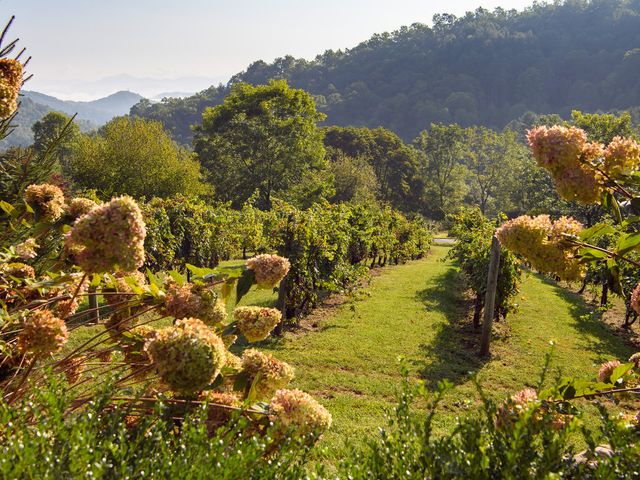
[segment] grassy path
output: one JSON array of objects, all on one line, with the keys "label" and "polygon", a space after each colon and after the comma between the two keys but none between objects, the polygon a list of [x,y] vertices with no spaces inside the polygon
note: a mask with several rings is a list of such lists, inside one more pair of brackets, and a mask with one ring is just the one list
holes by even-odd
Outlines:
[{"label": "grassy path", "polygon": [[447,247],[436,247],[427,259],[384,270],[369,286],[369,296],[357,302],[354,311],[345,305],[320,322],[318,330],[300,335],[288,334],[281,340],[261,346],[295,366],[297,374],[294,385],[317,396],[333,415],[335,424],[322,441],[330,457],[339,457],[345,446],[375,432],[376,428],[385,424],[384,414],[395,404],[395,394],[401,379],[397,358],[402,355],[407,359],[412,375],[432,384],[446,377],[456,388],[448,396],[439,419],[439,428],[449,428],[460,413],[478,403],[475,388],[469,378],[469,372],[476,372],[481,383],[490,395],[502,397],[536,382],[551,340],[555,343],[554,363],[562,366],[567,374],[592,375],[594,364],[610,358],[628,356],[632,351],[600,322],[592,318],[579,298],[533,275],[524,280],[521,291],[519,312],[508,319],[508,328],[503,324],[494,343],[492,360],[482,364],[475,356],[477,335],[460,323],[468,309],[460,295],[460,275],[449,263],[442,261],[448,251]]}]

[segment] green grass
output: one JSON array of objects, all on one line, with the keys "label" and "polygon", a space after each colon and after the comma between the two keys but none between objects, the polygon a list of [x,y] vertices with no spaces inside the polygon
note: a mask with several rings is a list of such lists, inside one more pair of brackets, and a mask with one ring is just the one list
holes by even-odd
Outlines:
[{"label": "green grass", "polygon": [[455,417],[478,404],[479,400],[469,372],[474,372],[490,397],[502,398],[522,388],[536,384],[547,352],[551,350],[550,342],[554,341],[554,365],[561,365],[567,375],[593,376],[596,363],[612,358],[625,358],[633,351],[599,321],[588,315],[588,310],[580,298],[535,275],[528,276],[522,284],[519,312],[498,326],[491,360],[484,362],[476,357],[478,333],[471,331],[463,320],[469,308],[461,294],[461,279],[456,269],[443,260],[448,248],[435,247],[427,259],[385,269],[381,275],[374,278],[369,288],[370,296],[356,303],[355,312],[345,306],[321,322],[317,331],[300,335],[295,332],[260,348],[272,350],[275,355],[296,367],[294,386],[314,394],[332,413],[335,423],[322,442],[330,459],[340,458],[349,445],[375,433],[378,427],[386,425],[385,413],[394,406],[396,393],[401,380],[398,358],[403,355],[410,367],[412,376],[433,385],[445,377],[456,386],[445,401],[437,423],[437,429],[449,429],[454,425]]}]

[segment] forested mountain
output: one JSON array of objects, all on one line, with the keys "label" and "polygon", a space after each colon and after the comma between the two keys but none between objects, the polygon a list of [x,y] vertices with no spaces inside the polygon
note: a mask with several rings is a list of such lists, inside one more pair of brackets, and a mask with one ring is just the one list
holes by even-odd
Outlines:
[{"label": "forested mountain", "polygon": [[128,113],[131,106],[140,101],[143,97],[135,93],[127,91],[120,91],[106,97],[91,101],[69,101],[61,100],[55,97],[32,91],[25,91],[24,95],[35,102],[49,107],[53,110],[61,112],[70,115],[77,113],[79,119],[87,120],[98,125],[104,124],[114,117]]},{"label": "forested mountain", "polygon": [[[587,111],[623,109],[640,105],[640,0],[575,0],[546,4],[536,3],[523,11],[497,9],[492,12],[482,8],[458,18],[447,14],[435,15],[432,26],[417,23],[390,33],[377,34],[354,48],[343,51],[328,51],[311,61],[286,56],[268,64],[263,61],[254,62],[246,70],[233,77],[230,83],[245,82],[261,84],[275,78],[287,80],[291,86],[307,90],[315,96],[320,110],[327,114],[327,124],[375,127],[381,125],[393,130],[407,141],[432,122],[455,122],[464,126],[476,124],[499,128],[526,112],[569,114],[572,109]],[[132,114],[161,120],[181,143],[190,143],[192,136],[190,125],[199,123],[202,110],[207,106],[219,103],[228,91],[228,86],[213,87],[187,99],[171,99],[158,104],[143,101],[132,109]]]}]

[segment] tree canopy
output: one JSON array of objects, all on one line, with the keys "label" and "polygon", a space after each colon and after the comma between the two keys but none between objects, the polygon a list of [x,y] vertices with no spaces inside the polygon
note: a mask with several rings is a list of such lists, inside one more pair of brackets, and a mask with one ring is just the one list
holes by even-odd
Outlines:
[{"label": "tree canopy", "polygon": [[275,81],[267,85],[255,87],[248,84],[237,84],[221,105],[204,110],[202,125],[196,128],[196,137],[194,143],[196,155],[207,172],[207,178],[213,184],[217,198],[239,207],[257,190],[258,194],[257,202],[262,208],[270,209],[274,195],[300,205],[306,205],[330,193],[331,181],[324,173],[327,167],[321,132],[317,125],[325,116],[318,112],[311,96],[306,91],[290,88],[285,81]]}]

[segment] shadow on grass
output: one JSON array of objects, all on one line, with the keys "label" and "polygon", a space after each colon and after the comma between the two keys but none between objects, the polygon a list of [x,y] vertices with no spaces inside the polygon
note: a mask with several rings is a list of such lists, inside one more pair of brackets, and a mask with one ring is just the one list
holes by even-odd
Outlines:
[{"label": "shadow on grass", "polygon": [[597,363],[612,359],[627,359],[635,350],[627,332],[622,330],[618,331],[602,319],[602,315],[587,303],[580,295],[560,286],[554,281],[540,274],[532,274],[544,283],[552,287],[554,294],[568,304],[570,308],[570,314],[574,320],[574,326],[580,338],[580,346],[594,354],[593,361]]},{"label": "shadow on grass", "polygon": [[468,379],[469,373],[478,370],[485,362],[477,354],[477,342],[479,338],[479,332],[474,330],[468,320],[469,302],[463,298],[461,285],[464,280],[459,272],[453,268],[433,279],[433,286],[417,293],[417,299],[422,302],[429,311],[436,311],[441,313],[446,317],[447,322],[438,326],[439,329],[434,339],[428,344],[419,345],[423,357],[415,362],[421,376],[426,382],[428,386],[433,387],[440,381],[445,379],[454,384],[462,383]]}]

